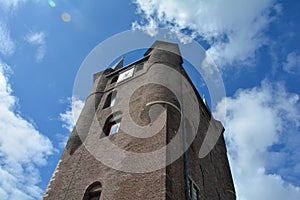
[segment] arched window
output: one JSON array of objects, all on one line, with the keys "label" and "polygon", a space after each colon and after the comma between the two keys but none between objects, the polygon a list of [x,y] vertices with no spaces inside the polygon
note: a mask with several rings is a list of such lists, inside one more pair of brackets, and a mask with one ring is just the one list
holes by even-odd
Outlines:
[{"label": "arched window", "polygon": [[116,91],[112,91],[112,92],[108,94],[105,102],[103,108],[104,109],[108,107],[110,107],[114,106],[117,92]]},{"label": "arched window", "polygon": [[102,190],[102,186],[100,182],[99,181],[92,183],[86,190],[86,191],[84,195],[83,200],[100,200],[100,198]]}]

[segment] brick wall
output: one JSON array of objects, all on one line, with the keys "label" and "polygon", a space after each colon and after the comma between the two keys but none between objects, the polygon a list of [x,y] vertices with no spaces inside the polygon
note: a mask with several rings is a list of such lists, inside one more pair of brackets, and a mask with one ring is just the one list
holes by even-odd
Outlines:
[{"label": "brick wall", "polygon": [[[193,180],[199,189],[199,199],[235,199],[234,188],[227,157],[225,144],[223,136],[219,138],[216,147],[204,158],[200,159],[198,153],[212,116],[198,93],[196,101],[199,107],[199,113],[192,113],[192,115],[201,118],[195,139],[185,154],[181,156],[168,166],[151,172],[137,173],[126,172],[124,167],[132,165],[132,160],[125,158],[118,160],[117,166],[118,170],[111,168],[99,161],[99,157],[104,156],[109,158],[114,156],[112,150],[104,147],[107,140],[121,149],[128,152],[141,153],[151,152],[160,149],[168,144],[176,135],[180,131],[181,111],[190,110],[189,104],[182,105],[175,93],[180,93],[183,82],[172,76],[164,67],[170,67],[187,78],[188,82],[183,84],[190,85],[191,90],[196,90],[182,68],[182,59],[177,45],[164,42],[157,42],[145,53],[145,59],[120,71],[143,64],[143,68],[137,72],[129,79],[121,83],[111,83],[111,80],[119,73],[109,69],[94,76],[94,84],[80,117],[71,135],[55,172],[44,195],[44,200],[52,200],[63,199],[74,200],[82,199],[87,188],[95,181],[101,182],[102,188],[101,199],[113,200],[124,199],[155,199],[159,200],[168,199],[186,199],[186,185],[185,166],[188,177]],[[147,126],[150,122],[150,106],[146,103],[157,102],[163,106],[167,117],[164,123],[164,127],[156,134],[148,138],[137,138],[125,133],[121,130],[116,134],[107,137],[103,132],[103,127],[107,119],[114,113],[119,113],[112,117],[125,118],[123,109],[102,108],[109,93],[114,90],[118,92],[125,91],[130,92],[131,87],[141,84],[128,99],[124,99],[124,95],[117,95],[116,105],[129,100],[129,115],[135,123],[141,126]],[[185,147],[183,142],[174,147],[168,149],[161,155],[168,161],[174,157],[174,151]],[[220,122],[213,120],[213,131],[217,132],[224,131]],[[179,138],[183,141],[184,137],[190,137],[188,132],[184,132]],[[171,89],[164,85],[170,84]],[[163,47],[169,51],[162,51]],[[169,104],[162,103],[167,101]],[[164,84],[156,84],[160,82]],[[142,163],[134,163],[138,165]]]}]

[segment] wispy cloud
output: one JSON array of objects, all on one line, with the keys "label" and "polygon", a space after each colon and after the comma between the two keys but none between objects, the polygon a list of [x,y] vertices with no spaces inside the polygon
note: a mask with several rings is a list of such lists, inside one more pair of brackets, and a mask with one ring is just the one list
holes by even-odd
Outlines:
[{"label": "wispy cloud", "polygon": [[27,1],[25,0],[0,0],[0,4],[2,8],[2,9],[6,10],[15,9],[19,3]]},{"label": "wispy cloud", "polygon": [[46,51],[46,40],[45,42],[46,34],[43,32],[30,32],[25,38],[25,39],[28,43],[32,45],[37,46],[36,55],[35,57],[37,62],[41,62],[43,59],[45,55]]},{"label": "wispy cloud", "polygon": [[263,81],[261,86],[249,89],[244,89],[237,91],[234,97],[230,97],[223,100],[218,106],[215,115],[217,118],[224,107],[227,112],[226,118],[221,120],[225,123],[225,134],[228,147],[228,151],[238,199],[245,200],[263,200],[268,199],[279,200],[284,199],[295,200],[299,199],[300,193],[299,181],[300,173],[297,169],[297,165],[300,161],[300,155],[298,151],[298,145],[300,142],[299,130],[300,122],[299,95],[287,92],[282,84],[273,84]]},{"label": "wispy cloud", "polygon": [[[69,132],[72,132],[73,129],[79,116],[84,105],[84,102],[79,99],[75,97],[71,97],[73,98],[68,98],[67,101],[68,105],[66,110],[63,112],[59,114],[59,118],[62,122],[62,127],[66,128]],[[58,134],[57,137],[59,141],[59,146],[60,148],[64,148],[65,147],[69,137],[69,135]],[[62,100],[63,103],[65,103],[65,100]]]},{"label": "wispy cloud", "polygon": [[294,73],[299,73],[300,71],[300,55],[295,52],[292,52],[288,54],[286,60],[283,64],[283,68],[286,72],[296,74]]},{"label": "wispy cloud", "polygon": [[5,24],[4,24],[0,22],[0,53],[5,56],[8,56],[14,53],[15,49],[15,44],[10,35],[10,31]]},{"label": "wispy cloud", "polygon": [[[0,0],[0,9],[4,11],[4,12],[8,12],[15,11],[18,7],[20,4],[28,2],[30,0]],[[32,0],[30,1],[38,2],[42,2],[42,0]]]},{"label": "wispy cloud", "polygon": [[[182,32],[182,30],[188,30],[192,38],[199,36],[208,42],[211,46],[208,51],[218,65],[223,65],[236,63],[245,64],[252,64],[255,53],[260,47],[267,43],[267,39],[264,33],[270,23],[274,18],[274,14],[281,13],[280,5],[275,3],[275,0],[262,0],[242,1],[234,0],[222,1],[218,0],[208,1],[199,1],[163,0],[133,0],[137,6],[137,13],[141,16],[141,20],[137,21],[133,23],[133,28],[137,28],[148,31],[151,35],[155,34],[155,28],[160,27],[166,27],[178,33]],[[187,42],[186,36],[182,39]],[[273,15],[271,16],[271,11]]]},{"label": "wispy cloud", "polygon": [[63,123],[63,127],[67,129],[71,132],[72,131],[84,105],[84,102],[81,100],[75,97],[71,97],[73,98],[68,98],[69,104],[69,105],[66,111],[62,113],[60,113],[60,118]]},{"label": "wispy cloud", "polygon": [[0,193],[1,199],[40,199],[43,192],[41,188],[37,185],[40,181],[40,175],[38,167],[43,166],[47,164],[47,157],[53,153],[54,149],[49,139],[38,131],[29,121],[23,118],[15,108],[17,103],[17,98],[12,95],[12,89],[8,82],[7,73],[10,69],[10,67],[4,63],[0,61],[0,137],[0,163],[1,161],[0,170]]}]

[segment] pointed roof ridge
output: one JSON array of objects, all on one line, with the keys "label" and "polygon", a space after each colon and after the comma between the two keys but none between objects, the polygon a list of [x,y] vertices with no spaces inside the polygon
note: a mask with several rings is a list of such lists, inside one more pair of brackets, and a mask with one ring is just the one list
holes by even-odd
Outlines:
[{"label": "pointed roof ridge", "polygon": [[116,70],[122,68],[124,63],[124,57],[123,57],[111,67],[111,69]]}]

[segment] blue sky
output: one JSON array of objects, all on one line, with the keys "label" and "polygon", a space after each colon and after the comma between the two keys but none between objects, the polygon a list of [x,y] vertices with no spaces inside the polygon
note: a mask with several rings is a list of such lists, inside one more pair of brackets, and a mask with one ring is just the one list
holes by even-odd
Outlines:
[{"label": "blue sky", "polygon": [[[40,199],[55,168],[73,124],[72,110],[77,117],[83,102],[72,97],[75,78],[82,62],[95,46],[115,34],[132,29],[145,31],[148,35],[155,35],[156,28],[166,28],[178,34],[180,41],[187,41],[180,33],[184,32],[202,45],[220,69],[226,90],[226,97],[213,110],[215,117],[222,120],[226,129],[225,134],[232,171],[237,192],[238,199],[300,199],[300,155],[298,147],[300,140],[299,78],[300,72],[300,33],[299,15],[300,1],[256,0],[246,2],[235,0],[224,1],[218,0],[209,1],[151,0],[96,1],[64,0],[0,0],[0,158],[0,199]],[[221,114],[223,109],[227,109],[226,119]]]}]

